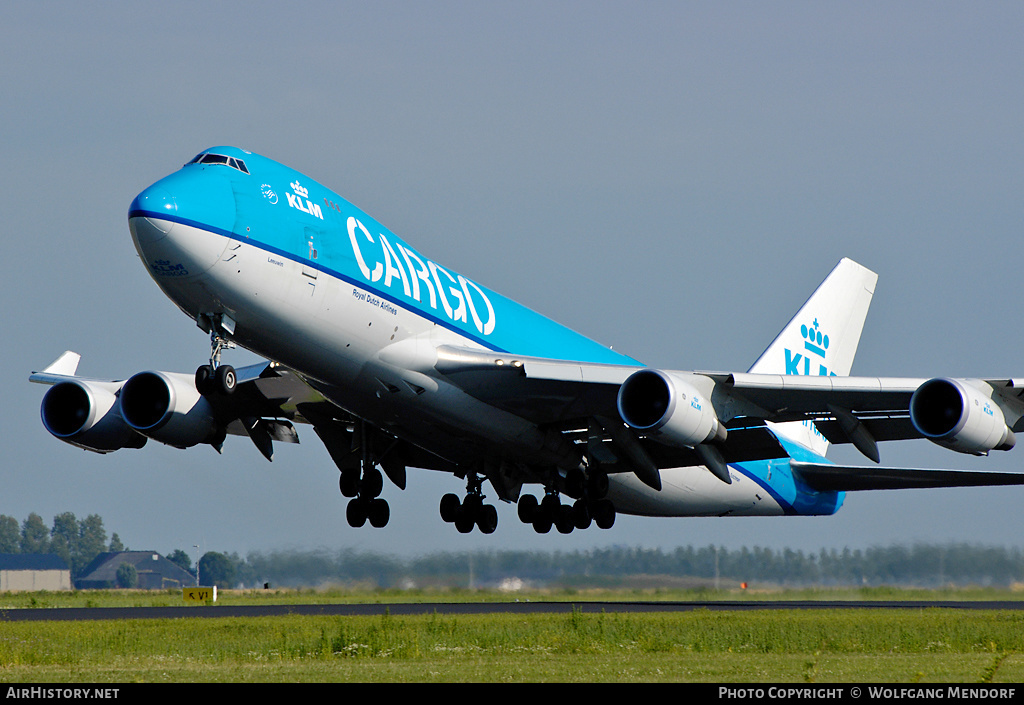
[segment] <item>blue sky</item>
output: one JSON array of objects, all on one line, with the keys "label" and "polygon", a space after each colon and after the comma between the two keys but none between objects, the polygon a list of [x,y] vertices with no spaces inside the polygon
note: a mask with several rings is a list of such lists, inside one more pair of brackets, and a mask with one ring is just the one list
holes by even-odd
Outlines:
[{"label": "blue sky", "polygon": [[[431,258],[648,364],[677,369],[745,370],[841,256],[850,256],[881,275],[853,373],[876,376],[1010,376],[1023,374],[1018,265],[1024,258],[1024,62],[1019,61],[1024,9],[1019,3],[451,3],[128,3],[10,5],[0,28],[0,122],[4,127],[0,198],[5,255],[2,273],[4,444],[0,514],[96,513],[133,548],[246,551],[288,547],[349,547],[407,554],[483,547],[569,550],[614,544],[670,547],[682,544],[819,548],[940,540],[1020,545],[1022,489],[930,490],[850,495],[838,516],[818,519],[619,519],[614,530],[536,536],[502,506],[497,534],[461,536],[437,517],[440,494],[463,489],[460,481],[432,472],[411,473],[408,491],[384,488],[394,518],[386,530],[349,529],[331,460],[309,428],[270,465],[245,439],[229,438],[223,457],[206,447],[184,452],[160,446],[99,457],[57,442],[40,426],[38,406],[45,389],[26,380],[67,348],[83,353],[82,374],[123,378],[144,368],[191,372],[208,354],[207,338],[158,291],[139,262],[127,231],[126,208],[136,193],[213,144],[233,144],[281,160],[337,190]],[[919,441],[883,446],[884,464],[1018,471],[1022,450],[973,459]],[[861,462],[854,450],[836,448],[835,459]],[[226,361],[245,365],[253,356],[234,350]]]}]

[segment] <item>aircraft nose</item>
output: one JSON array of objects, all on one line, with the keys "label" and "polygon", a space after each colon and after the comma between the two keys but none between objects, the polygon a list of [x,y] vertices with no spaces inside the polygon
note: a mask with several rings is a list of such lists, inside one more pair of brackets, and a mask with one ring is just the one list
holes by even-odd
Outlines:
[{"label": "aircraft nose", "polygon": [[134,210],[143,210],[155,213],[166,213],[172,216],[177,210],[177,205],[171,193],[161,186],[154,185],[141,192],[136,198],[132,208]]},{"label": "aircraft nose", "polygon": [[203,274],[217,263],[225,249],[236,217],[234,194],[230,184],[215,174],[185,169],[161,180],[141,192],[133,201],[129,210],[129,227],[137,250],[153,277],[159,279],[184,279]]},{"label": "aircraft nose", "polygon": [[[174,221],[170,220],[176,213],[178,209],[173,195],[169,191],[159,186],[155,185],[143,190],[134,200],[129,211],[131,219],[133,213],[138,213],[145,221],[145,227],[138,227],[139,233],[146,240],[155,242],[161,239],[169,233],[174,226]],[[159,216],[166,215],[167,219]]]}]

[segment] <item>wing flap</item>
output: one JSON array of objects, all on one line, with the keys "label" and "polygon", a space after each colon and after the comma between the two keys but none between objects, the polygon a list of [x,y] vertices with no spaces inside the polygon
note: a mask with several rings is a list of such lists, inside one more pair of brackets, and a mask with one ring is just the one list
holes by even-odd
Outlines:
[{"label": "wing flap", "polygon": [[540,424],[554,424],[597,416],[617,418],[616,395],[622,382],[640,367],[585,363],[518,356],[450,346],[439,346],[435,369],[468,394],[484,402]]},{"label": "wing flap", "polygon": [[[714,379],[716,383],[715,397],[728,397],[737,410],[743,409],[745,403],[768,414],[767,420],[778,422],[831,417],[830,404],[851,410],[857,416],[885,413],[907,415],[911,396],[926,379],[904,378],[842,377],[795,375],[769,375],[745,373],[698,373]],[[756,412],[736,415],[760,415]]]},{"label": "wing flap", "polygon": [[[728,464],[787,457],[787,453],[774,434],[765,427],[730,429],[726,442],[716,446],[720,450],[724,461]],[[667,445],[645,437],[640,442],[654,463],[659,469],[702,465],[704,462],[700,455],[691,448]]]}]

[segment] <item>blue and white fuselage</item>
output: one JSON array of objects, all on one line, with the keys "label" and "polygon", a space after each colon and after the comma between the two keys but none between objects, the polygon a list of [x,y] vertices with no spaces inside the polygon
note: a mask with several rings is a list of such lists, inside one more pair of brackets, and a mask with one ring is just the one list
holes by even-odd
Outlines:
[{"label": "blue and white fuselage", "polygon": [[[481,457],[533,467],[565,466],[566,443],[531,421],[470,394],[436,370],[439,348],[473,349],[497,355],[638,368],[641,364],[546,318],[427,258],[364,212],[309,177],[269,159],[231,147],[217,147],[141,192],[129,207],[130,228],[137,250],[153,279],[182,310],[205,327],[220,324],[233,342],[295,371],[340,408],[369,423],[457,465],[478,462]],[[666,516],[833,514],[842,504],[844,492],[812,490],[791,472],[789,457],[729,463],[729,485],[700,465],[660,469],[662,489],[656,490],[630,472],[611,473],[608,495],[618,512]],[[822,454],[777,434],[788,455],[799,460],[822,461]]]}]

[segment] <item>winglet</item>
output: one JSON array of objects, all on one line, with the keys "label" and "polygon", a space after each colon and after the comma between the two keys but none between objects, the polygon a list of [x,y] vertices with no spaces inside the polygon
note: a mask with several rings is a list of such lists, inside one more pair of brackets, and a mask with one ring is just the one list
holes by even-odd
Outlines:
[{"label": "winglet", "polygon": [[81,357],[79,354],[69,350],[65,352],[43,370],[44,374],[60,375],[67,376],[75,376]]}]

